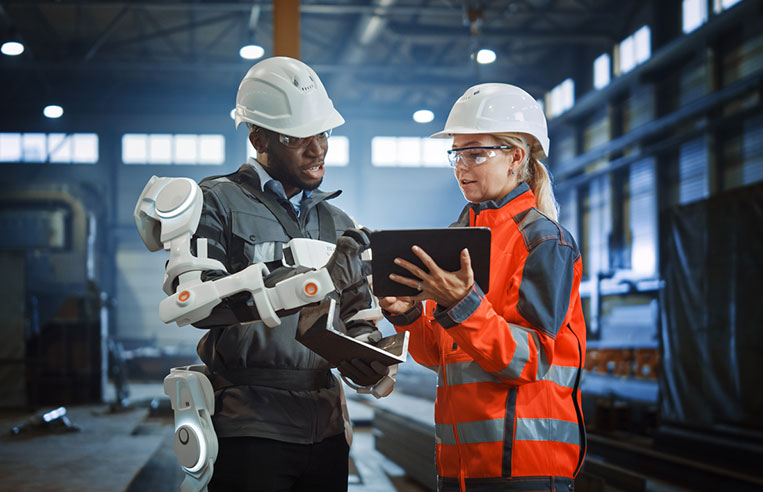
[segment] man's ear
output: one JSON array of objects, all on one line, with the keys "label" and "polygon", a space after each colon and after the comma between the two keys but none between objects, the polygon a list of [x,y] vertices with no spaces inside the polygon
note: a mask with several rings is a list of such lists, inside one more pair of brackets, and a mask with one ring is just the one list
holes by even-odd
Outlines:
[{"label": "man's ear", "polygon": [[266,134],[260,129],[256,127],[253,127],[249,135],[249,139],[253,147],[254,147],[258,154],[267,153],[268,149],[268,140]]}]

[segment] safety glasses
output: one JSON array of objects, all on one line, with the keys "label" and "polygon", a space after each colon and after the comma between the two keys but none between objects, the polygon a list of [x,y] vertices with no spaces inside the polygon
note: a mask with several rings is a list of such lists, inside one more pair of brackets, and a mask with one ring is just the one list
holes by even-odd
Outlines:
[{"label": "safety glasses", "polygon": [[449,164],[454,167],[460,162],[468,168],[483,164],[489,159],[496,155],[495,150],[504,150],[513,148],[513,146],[507,145],[502,145],[498,146],[478,146],[459,148],[447,151]]},{"label": "safety glasses", "polygon": [[297,149],[305,147],[310,143],[312,139],[316,139],[320,145],[325,145],[333,130],[329,130],[307,137],[295,137],[278,133],[279,142],[287,148]]}]

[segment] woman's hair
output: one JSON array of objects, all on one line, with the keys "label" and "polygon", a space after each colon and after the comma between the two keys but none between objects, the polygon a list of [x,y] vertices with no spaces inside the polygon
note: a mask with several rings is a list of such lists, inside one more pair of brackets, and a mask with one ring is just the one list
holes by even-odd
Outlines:
[{"label": "woman's hair", "polygon": [[535,140],[531,135],[519,133],[506,133],[504,134],[493,134],[500,144],[523,148],[525,156],[517,172],[518,183],[526,182],[535,196],[538,210],[553,220],[557,221],[559,208],[553,192],[551,177],[545,165],[530,154]]}]

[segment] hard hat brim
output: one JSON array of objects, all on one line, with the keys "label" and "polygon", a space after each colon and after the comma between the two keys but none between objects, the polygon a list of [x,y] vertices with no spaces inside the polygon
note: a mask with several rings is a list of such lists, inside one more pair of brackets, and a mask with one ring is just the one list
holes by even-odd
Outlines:
[{"label": "hard hat brim", "polygon": [[[318,134],[338,127],[346,122],[336,109],[332,109],[332,112],[325,118],[321,118],[320,120],[307,123],[307,124],[292,128],[290,128],[287,134],[294,137],[303,138]],[[280,133],[285,133],[283,130],[271,129]]]},{"label": "hard hat brim", "polygon": [[345,120],[336,109],[332,109],[328,117],[307,123],[298,127],[290,127],[287,129],[261,122],[254,121],[241,115],[237,111],[235,124],[237,129],[240,124],[244,122],[276,132],[294,137],[301,138],[309,137],[338,127],[344,124]]},{"label": "hard hat brim", "polygon": [[453,134],[447,131],[443,130],[441,131],[430,135],[430,138],[449,138],[453,136]]}]

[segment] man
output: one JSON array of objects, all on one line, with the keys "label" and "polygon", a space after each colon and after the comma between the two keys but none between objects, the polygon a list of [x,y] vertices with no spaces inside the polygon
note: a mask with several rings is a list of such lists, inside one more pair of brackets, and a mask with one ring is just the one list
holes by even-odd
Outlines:
[{"label": "man", "polygon": [[[339,384],[331,375],[328,363],[295,340],[298,313],[280,313],[281,325],[272,329],[264,325],[247,293],[230,296],[196,327],[210,329],[199,342],[198,352],[207,369],[215,391],[215,411],[213,422],[220,446],[209,492],[292,490],[346,490],[349,446],[345,437]],[[236,125],[245,122],[257,156],[230,175],[207,178],[200,183],[205,202],[196,236],[208,239],[208,256],[223,262],[228,272],[204,272],[202,281],[240,271],[252,263],[265,262],[271,272],[265,284],[287,278],[292,271],[281,266],[284,244],[295,237],[352,242],[344,232],[355,227],[349,215],[326,202],[341,192],[324,192],[318,189],[325,173],[324,164],[330,130],[344,123],[315,72],[301,61],[279,56],[259,62],[250,69],[239,86],[235,113]],[[349,279],[336,269],[330,272],[337,288],[342,321],[371,306],[371,294],[365,279],[357,275]],[[349,335],[377,341],[380,333],[371,322],[345,322]]]}]

